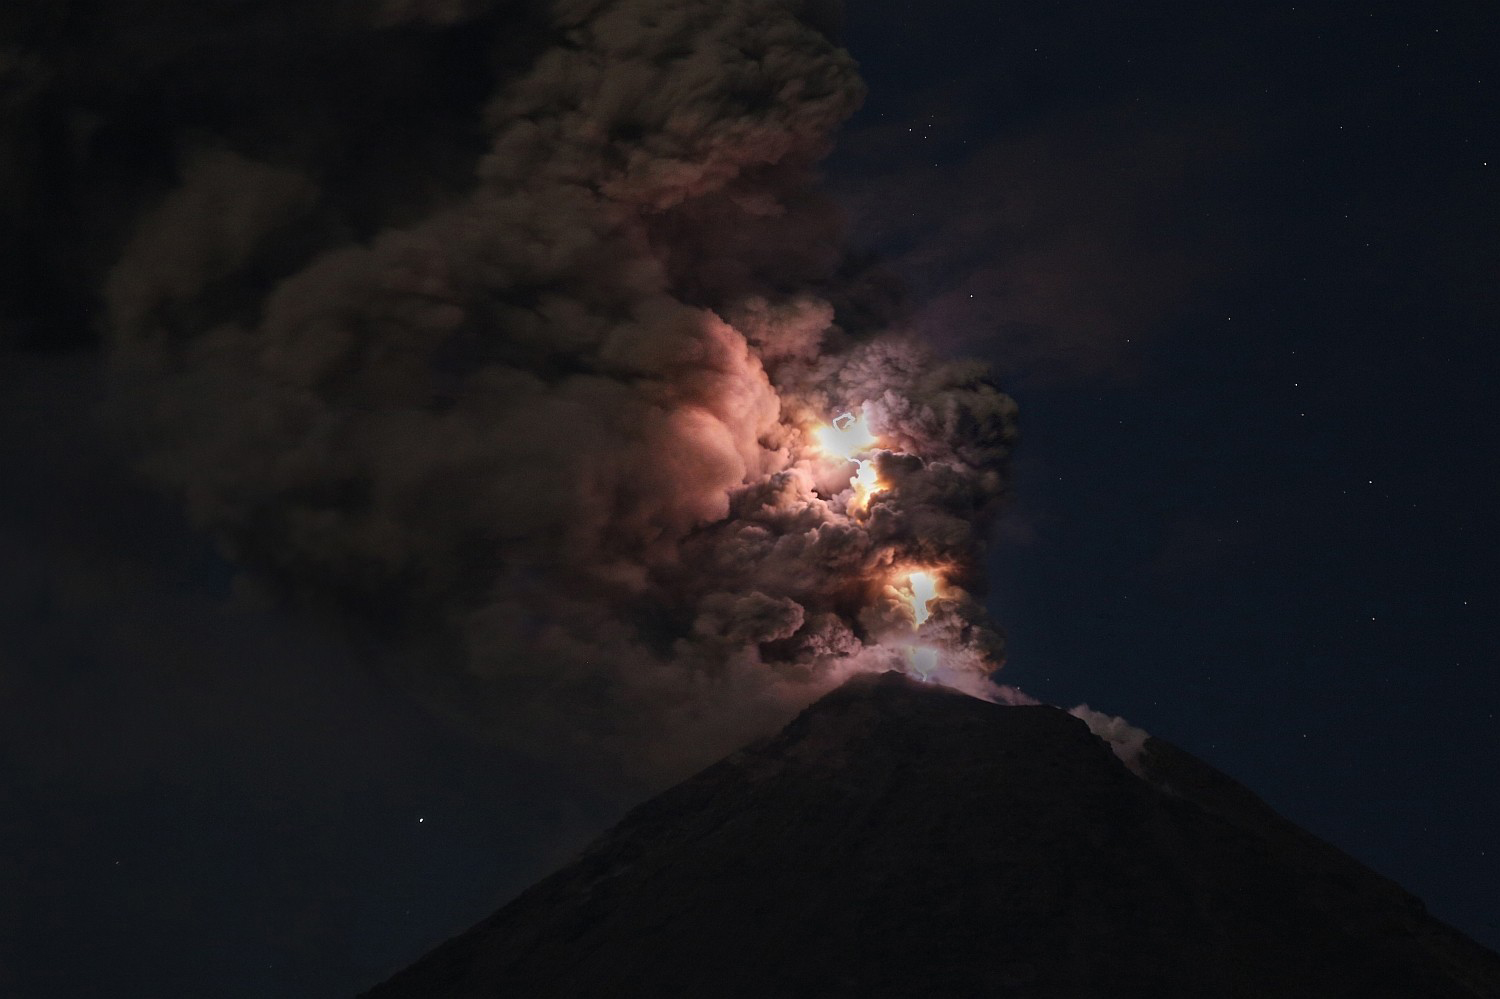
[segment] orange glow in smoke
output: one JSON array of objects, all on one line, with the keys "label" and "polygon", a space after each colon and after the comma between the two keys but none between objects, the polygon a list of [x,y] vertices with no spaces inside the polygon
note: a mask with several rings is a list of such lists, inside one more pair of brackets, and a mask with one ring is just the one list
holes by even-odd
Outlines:
[{"label": "orange glow in smoke", "polygon": [[937,597],[938,579],[934,573],[926,570],[920,570],[909,573],[907,580],[908,595],[907,600],[912,610],[916,627],[920,627],[930,616],[929,603]]}]

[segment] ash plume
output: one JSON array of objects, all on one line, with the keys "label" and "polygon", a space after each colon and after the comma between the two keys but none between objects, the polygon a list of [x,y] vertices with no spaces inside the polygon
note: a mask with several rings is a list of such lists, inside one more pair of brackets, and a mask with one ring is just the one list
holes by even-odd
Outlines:
[{"label": "ash plume", "polygon": [[[173,492],[234,559],[280,592],[369,636],[382,661],[436,707],[509,743],[601,759],[633,774],[676,775],[767,729],[854,671],[900,666],[981,692],[1003,649],[978,600],[985,529],[1004,496],[1015,409],[978,365],[939,360],[897,329],[854,322],[837,214],[817,192],[814,165],[863,94],[854,61],[813,23],[827,14],[787,0],[557,0],[544,4],[350,0],[315,14],[277,3],[233,7],[240,31],[228,35],[163,1],[133,39],[120,39],[74,96],[129,77],[149,49],[156,88],[89,126],[105,137],[132,115],[148,115],[171,153],[166,169],[142,165],[133,203],[110,207],[119,249],[98,273],[116,392],[113,410],[151,478]],[[830,454],[815,432],[845,413],[872,437],[857,454]],[[213,112],[182,127],[153,103],[192,87]],[[936,595],[915,615],[910,572],[937,574]]]}]

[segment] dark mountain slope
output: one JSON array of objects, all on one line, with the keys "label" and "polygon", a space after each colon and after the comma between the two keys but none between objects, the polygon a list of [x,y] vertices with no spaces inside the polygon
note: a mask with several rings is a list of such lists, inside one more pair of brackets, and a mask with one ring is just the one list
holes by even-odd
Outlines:
[{"label": "dark mountain slope", "polygon": [[1050,707],[1003,707],[888,674],[857,678],[809,708],[777,736],[733,755],[636,809],[576,861],[366,995],[373,999],[494,996],[966,996],[1401,997],[1500,997],[1500,958],[1426,915],[1419,900],[1281,818],[1237,784],[1160,740],[1148,741],[1140,780],[1077,720]]}]

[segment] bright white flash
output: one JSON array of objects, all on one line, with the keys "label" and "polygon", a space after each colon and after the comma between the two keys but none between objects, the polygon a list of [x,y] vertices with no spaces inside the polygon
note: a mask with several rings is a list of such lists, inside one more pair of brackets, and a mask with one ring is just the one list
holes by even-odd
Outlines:
[{"label": "bright white flash", "polygon": [[937,579],[933,573],[926,571],[914,571],[908,575],[908,583],[911,593],[911,603],[916,626],[920,627],[930,616],[928,605],[937,595]]},{"label": "bright white flash", "polygon": [[866,424],[864,416],[846,412],[836,417],[832,424],[820,427],[814,433],[821,451],[832,457],[845,461],[854,460],[855,455],[872,447],[877,441]]},{"label": "bright white flash", "polygon": [[929,682],[931,675],[939,665],[939,650],[923,646],[913,646],[906,650],[908,661],[911,667],[910,672],[924,682]]},{"label": "bright white flash", "polygon": [[857,462],[858,470],[851,483],[855,493],[853,503],[855,509],[862,510],[866,508],[872,495],[883,490],[874,462],[870,460],[861,460]]}]

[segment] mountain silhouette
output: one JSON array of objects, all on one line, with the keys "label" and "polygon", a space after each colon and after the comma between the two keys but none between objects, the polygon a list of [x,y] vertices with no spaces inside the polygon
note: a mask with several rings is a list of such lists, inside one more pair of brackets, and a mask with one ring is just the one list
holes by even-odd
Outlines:
[{"label": "mountain silhouette", "polygon": [[1398,999],[1500,997],[1500,957],[1428,915],[1419,899],[1273,812],[1242,786],[1161,739],[1148,739],[1132,773],[1080,720],[1052,706],[1000,706],[891,673],[857,677],[808,708],[777,735],[740,751],[638,807],[567,866],[370,992],[366,999],[589,996],[698,997],[1290,997]]}]

